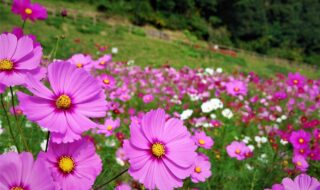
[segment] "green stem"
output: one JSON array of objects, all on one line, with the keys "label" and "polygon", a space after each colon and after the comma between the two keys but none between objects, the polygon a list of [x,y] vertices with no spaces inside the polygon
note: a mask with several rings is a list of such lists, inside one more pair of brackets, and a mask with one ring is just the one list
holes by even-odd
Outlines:
[{"label": "green stem", "polygon": [[47,138],[46,146],[45,151],[46,153],[48,149],[48,147],[50,136],[50,131],[48,131]]},{"label": "green stem", "polygon": [[24,20],[22,24],[22,29],[24,29],[26,22],[26,20]]},{"label": "green stem", "polygon": [[11,101],[13,109],[16,122],[16,125],[18,129],[24,145],[27,151],[29,151],[29,147],[28,146],[25,138],[24,135],[23,131],[20,125],[19,124],[17,116],[15,107],[14,102],[14,98],[13,89],[11,85],[10,87],[11,97]]},{"label": "green stem", "polygon": [[5,108],[4,101],[3,103],[3,98],[2,94],[0,94],[1,98],[0,98],[1,100],[1,104],[5,114],[5,118],[6,117],[9,128],[9,132],[11,136],[11,137],[13,140],[14,144],[17,149],[18,152],[20,152],[20,149],[14,135],[13,134],[12,128],[9,117]]},{"label": "green stem", "polygon": [[128,171],[128,168],[127,168],[121,172],[106,182],[93,189],[94,190],[98,190],[105,186],[105,185],[109,185],[108,184],[116,179]]}]

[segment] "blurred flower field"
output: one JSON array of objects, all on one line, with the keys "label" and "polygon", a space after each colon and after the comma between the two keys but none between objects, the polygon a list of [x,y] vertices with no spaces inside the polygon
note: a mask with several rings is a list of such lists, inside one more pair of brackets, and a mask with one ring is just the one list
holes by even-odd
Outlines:
[{"label": "blurred flower field", "polygon": [[320,174],[320,80],[294,72],[287,74],[279,73],[265,77],[255,72],[226,72],[223,67],[205,67],[191,68],[187,66],[175,68],[167,64],[156,67],[150,65],[138,66],[135,60],[125,61],[114,61],[115,57],[122,53],[121,47],[106,48],[100,46],[97,54],[87,54],[75,51],[69,58],[61,58],[56,56],[61,49],[58,38],[49,55],[44,55],[46,45],[39,42],[38,37],[25,31],[24,26],[31,24],[36,25],[48,17],[45,7],[26,0],[13,0],[12,13],[21,16],[21,27],[12,28],[11,31],[1,31],[0,40],[0,91],[1,95],[0,124],[0,190],[25,190],[52,189],[61,190],[78,189],[82,190],[97,189],[204,189],[228,189],[320,190],[319,178]]}]

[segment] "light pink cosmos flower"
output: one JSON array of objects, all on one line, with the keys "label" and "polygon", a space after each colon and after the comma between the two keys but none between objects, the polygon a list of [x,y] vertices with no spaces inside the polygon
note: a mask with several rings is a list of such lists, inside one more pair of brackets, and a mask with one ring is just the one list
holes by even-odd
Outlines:
[{"label": "light pink cosmos flower", "polygon": [[113,76],[105,74],[102,74],[96,78],[100,81],[100,82],[103,88],[107,89],[108,90],[114,89],[116,86],[116,81]]},{"label": "light pink cosmos flower", "polygon": [[99,85],[96,79],[92,77],[89,73],[81,69],[78,69],[73,65],[67,62],[54,62],[48,66],[48,77],[52,90],[49,89],[30,75],[27,78],[27,87],[35,96],[30,96],[20,92],[17,93],[21,108],[23,112],[29,120],[36,122],[42,127],[47,129],[51,132],[53,141],[57,143],[65,142],[72,142],[75,140],[80,139],[83,132],[96,127],[98,125],[89,119],[90,118],[104,117],[106,114],[107,106],[106,97],[103,91]]},{"label": "light pink cosmos flower", "polygon": [[11,106],[9,110],[12,115],[16,114],[17,115],[23,115],[23,111],[21,109],[19,105],[16,105],[13,110],[13,106],[12,108]]},{"label": "light pink cosmos flower", "polygon": [[192,138],[196,144],[196,145],[205,149],[211,149],[214,143],[213,139],[210,137],[208,135],[207,137],[205,132],[201,131],[202,132],[196,132]]},{"label": "light pink cosmos flower", "polygon": [[55,190],[55,186],[52,178],[49,169],[45,167],[44,161],[38,160],[34,161],[33,157],[31,153],[24,152],[20,154],[14,152],[10,152],[0,156],[0,190],[31,190],[35,189],[48,190]]},{"label": "light pink cosmos flower", "polygon": [[191,174],[196,156],[196,146],[192,140],[189,132],[181,120],[174,118],[167,119],[164,110],[159,109],[150,111],[143,116],[141,123],[132,122],[130,128],[131,138],[124,141],[124,150],[129,159],[130,166],[129,173],[133,178],[141,183],[143,183],[146,188],[151,189],[157,188],[163,190],[172,189],[178,187],[182,187],[183,183],[183,179],[187,178]]},{"label": "light pink cosmos flower", "polygon": [[47,152],[40,152],[38,158],[39,159],[45,162],[45,164],[50,170],[53,178],[59,190],[75,189],[80,190],[86,190],[91,189],[97,176],[101,173],[102,169],[102,162],[100,158],[96,152],[93,142],[88,138],[84,138],[76,142],[71,143],[61,144],[57,144],[50,142],[49,147]]},{"label": "light pink cosmos flower", "polygon": [[34,46],[34,41],[30,37],[26,36],[20,37],[22,38],[18,38],[13,34],[9,33],[7,34],[1,34],[0,37],[0,79],[1,83],[7,86],[20,85],[25,83],[25,76],[29,73],[36,72],[39,67],[42,55],[42,48],[39,46]]},{"label": "light pink cosmos flower", "polygon": [[207,178],[211,176],[211,164],[209,160],[204,156],[200,154],[199,154],[196,159],[195,161],[193,173],[192,171],[191,176],[191,181],[195,183],[202,182],[204,182]]},{"label": "light pink cosmos flower", "polygon": [[99,125],[98,127],[98,131],[96,131],[100,134],[105,134],[106,137],[108,137],[112,135],[114,130],[118,128],[119,126],[120,128],[120,119],[118,118],[115,120],[114,120],[111,118],[107,119],[106,118],[104,125]]},{"label": "light pink cosmos flower", "polygon": [[112,56],[111,54],[107,54],[103,56],[98,59],[99,60],[94,61],[94,68],[99,69],[101,70],[106,69],[108,62],[109,64],[112,60]]},{"label": "light pink cosmos flower", "polygon": [[247,95],[247,90],[248,92],[247,85],[242,81],[238,80],[234,80],[229,82],[226,84],[226,87],[227,93],[233,96],[244,95],[244,96]]},{"label": "light pink cosmos flower", "polygon": [[236,158],[238,160],[243,160],[249,156],[251,152],[251,150],[246,146],[244,142],[233,141],[233,142],[226,147],[227,152],[230,157],[232,158]]},{"label": "light pink cosmos flower", "polygon": [[144,98],[142,98],[144,103],[149,103],[153,101],[154,100],[154,96],[151,94],[147,94],[142,97]]},{"label": "light pink cosmos flower", "polygon": [[29,19],[32,21],[39,20],[43,20],[47,18],[47,11],[44,7],[37,3],[31,3],[30,0],[13,0],[12,8],[12,12],[16,14],[21,16],[22,20],[26,20]]},{"label": "light pink cosmos flower", "polygon": [[131,190],[130,184],[129,186],[127,183],[122,183],[118,185],[117,185],[115,189],[116,190]]},{"label": "light pink cosmos flower", "polygon": [[292,159],[292,161],[295,165],[297,169],[304,172],[307,171],[307,170],[309,166],[308,162],[307,161],[304,156],[299,155],[295,155]]},{"label": "light pink cosmos flower", "polygon": [[76,65],[77,68],[82,68],[86,70],[87,71],[91,71],[91,69],[92,69],[94,65],[93,66],[93,61],[90,55],[79,54],[75,54],[68,60],[67,61],[74,65]]},{"label": "light pink cosmos flower", "polygon": [[320,185],[319,181],[315,178],[309,176],[305,174],[300,174],[293,180],[289,178],[285,178],[282,180],[282,184],[284,188],[284,190],[318,190],[320,189]]}]

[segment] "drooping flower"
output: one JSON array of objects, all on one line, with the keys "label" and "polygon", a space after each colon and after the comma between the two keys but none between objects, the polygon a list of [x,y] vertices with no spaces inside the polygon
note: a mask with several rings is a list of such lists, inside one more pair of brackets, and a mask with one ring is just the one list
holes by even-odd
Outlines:
[{"label": "drooping flower", "polygon": [[96,178],[102,170],[102,162],[100,158],[96,152],[93,142],[88,138],[84,138],[76,142],[71,143],[61,144],[56,144],[50,141],[49,147],[47,152],[40,152],[38,158],[43,161],[50,170],[55,183],[60,190],[69,189],[86,190],[90,189],[93,185]]},{"label": "drooping flower", "polygon": [[94,61],[94,68],[99,69],[101,70],[106,69],[107,64],[111,62],[112,60],[112,55],[108,54],[107,54],[103,56],[98,59],[99,60]]},{"label": "drooping flower", "polygon": [[53,141],[57,143],[65,142],[72,142],[75,140],[80,139],[83,132],[96,127],[98,125],[89,119],[90,118],[104,117],[107,109],[107,104],[104,92],[99,85],[96,79],[82,69],[78,69],[73,65],[67,62],[54,62],[48,66],[48,77],[52,90],[49,89],[29,75],[27,78],[27,87],[35,96],[30,96],[20,92],[17,93],[21,108],[23,112],[29,120],[36,122],[42,127],[47,129],[51,132]]},{"label": "drooping flower", "polygon": [[21,16],[22,20],[24,20],[24,21],[28,19],[32,21],[41,20],[43,20],[47,18],[47,11],[44,7],[37,3],[33,3],[33,5],[30,0],[13,0],[12,8],[12,12],[16,14]]},{"label": "drooping flower", "polygon": [[301,174],[297,176],[296,176],[294,180],[293,180],[289,178],[285,178],[282,180],[282,184],[285,190],[318,190],[320,189],[320,185],[319,181],[315,178],[312,177],[305,174]]},{"label": "drooping flower", "polygon": [[142,97],[144,98],[142,98],[144,103],[149,103],[153,101],[154,100],[154,96],[151,94],[147,94]]},{"label": "drooping flower", "polygon": [[246,146],[244,142],[233,141],[233,142],[226,147],[227,152],[230,157],[232,158],[236,158],[238,160],[243,160],[248,157],[250,156],[251,152],[250,148]]},{"label": "drooping flower", "polygon": [[116,80],[111,75],[103,74],[102,75],[98,77],[98,79],[100,82],[103,88],[108,89],[106,90],[110,90],[116,87]]},{"label": "drooping flower", "polygon": [[211,149],[214,143],[213,139],[206,135],[205,132],[201,131],[203,132],[196,132],[193,137],[192,137],[197,146],[201,147],[205,149]]},{"label": "drooping flower", "polygon": [[29,73],[33,74],[39,67],[42,55],[42,48],[39,46],[34,46],[34,42],[29,36],[25,36],[18,38],[13,33],[9,33],[5,34],[1,34],[0,37],[0,80],[3,85],[9,86],[25,84],[25,76]]},{"label": "drooping flower", "polygon": [[172,189],[176,187],[181,187],[183,183],[182,180],[189,176],[194,168],[193,167],[194,161],[197,155],[195,151],[196,147],[189,133],[181,120],[174,118],[166,119],[164,110],[159,109],[150,111],[143,116],[141,123],[131,122],[130,129],[131,135],[130,139],[124,141],[124,150],[129,159],[130,166],[129,173],[133,178],[141,183],[143,183],[146,188],[151,189],[157,188],[161,190],[166,189]]},{"label": "drooping flower", "polygon": [[191,174],[191,178],[192,182],[196,183],[200,182],[204,182],[207,178],[211,176],[211,164],[209,160],[201,154],[199,154],[196,159],[195,161],[194,168],[193,172]]},{"label": "drooping flower", "polygon": [[106,118],[104,125],[100,125],[98,126],[98,130],[97,132],[101,134],[105,134],[106,137],[110,136],[114,133],[112,132],[119,127],[120,127],[120,120],[119,118],[115,120],[114,120],[111,118],[107,119]]},{"label": "drooping flower", "polygon": [[288,76],[287,84],[290,86],[304,87],[303,86],[305,85],[306,79],[303,75],[301,75],[298,73],[289,73]]},{"label": "drooping flower", "polygon": [[49,169],[45,167],[43,161],[39,160],[34,161],[33,157],[31,153],[25,152],[19,154],[15,152],[9,152],[0,156],[0,190],[31,190],[35,189],[48,190],[55,190],[55,186],[49,170]]},{"label": "drooping flower", "polygon": [[292,144],[294,148],[303,148],[308,147],[308,145],[311,139],[311,134],[310,134],[307,132],[301,129],[302,130],[297,131],[293,131],[291,134],[290,139],[289,139],[291,144]]},{"label": "drooping flower", "polygon": [[242,81],[238,80],[234,80],[229,82],[226,84],[226,87],[227,93],[233,96],[243,95],[247,95],[247,91],[248,91],[246,84]]},{"label": "drooping flower", "polygon": [[78,68],[82,68],[86,70],[87,71],[91,71],[91,69],[92,69],[94,65],[93,63],[94,63],[90,55],[79,54],[75,54],[67,61],[74,65]]}]

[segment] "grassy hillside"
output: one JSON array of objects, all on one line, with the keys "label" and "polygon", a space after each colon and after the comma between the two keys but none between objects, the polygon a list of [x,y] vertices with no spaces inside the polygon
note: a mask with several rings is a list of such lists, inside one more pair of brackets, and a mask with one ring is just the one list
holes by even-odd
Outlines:
[{"label": "grassy hillside", "polygon": [[[277,63],[271,59],[264,59],[246,54],[239,54],[235,57],[213,52],[207,49],[206,43],[195,40],[192,41],[192,45],[184,43],[182,39],[187,37],[182,33],[180,39],[168,41],[160,39],[148,37],[145,33],[144,28],[132,27],[128,24],[112,23],[106,19],[101,19],[94,23],[92,18],[86,17],[79,15],[76,19],[70,17],[63,18],[59,14],[55,15],[50,14],[48,20],[35,23],[28,22],[25,27],[26,33],[31,33],[36,35],[38,39],[42,44],[46,55],[50,55],[55,47],[59,36],[64,38],[59,41],[56,58],[69,58],[72,54],[81,52],[96,55],[99,50],[94,45],[105,45],[109,48],[105,52],[110,52],[112,47],[118,47],[119,53],[113,57],[115,61],[123,61],[134,60],[136,65],[147,66],[159,66],[166,64],[179,68],[184,66],[197,67],[220,67],[229,72],[239,71],[242,72],[248,72],[253,71],[264,76],[271,76],[278,72],[285,74],[289,72],[299,72],[312,78],[320,77],[320,71],[316,71],[312,68],[306,65],[291,65],[285,62]],[[20,18],[10,12],[10,7],[2,4],[0,6],[0,32],[6,31],[10,31],[13,27],[22,25]],[[60,10],[62,6],[70,10],[78,10],[83,7],[87,7],[84,14],[89,12],[94,13],[94,7],[86,4],[75,4],[57,1],[45,0],[40,0],[39,2],[52,9]],[[77,12],[81,15],[81,10]],[[193,44],[197,44],[196,48]]]}]

